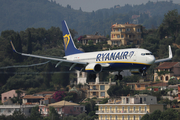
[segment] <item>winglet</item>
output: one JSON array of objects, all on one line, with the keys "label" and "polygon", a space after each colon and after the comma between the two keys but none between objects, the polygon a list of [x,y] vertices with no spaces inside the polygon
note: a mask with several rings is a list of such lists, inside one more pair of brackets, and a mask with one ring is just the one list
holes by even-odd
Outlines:
[{"label": "winglet", "polygon": [[169,44],[169,57],[167,58],[155,60],[155,64],[156,63],[167,61],[171,60],[173,56],[172,53],[171,46]]},{"label": "winglet", "polygon": [[11,48],[12,46],[13,51],[17,53],[17,52],[12,42],[12,40],[10,40]]},{"label": "winglet", "polygon": [[173,57],[171,47],[169,44],[169,58],[172,58]]}]

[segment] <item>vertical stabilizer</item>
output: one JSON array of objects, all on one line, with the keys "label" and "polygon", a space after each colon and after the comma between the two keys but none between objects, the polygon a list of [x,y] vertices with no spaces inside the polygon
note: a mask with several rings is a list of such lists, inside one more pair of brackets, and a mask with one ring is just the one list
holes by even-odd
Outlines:
[{"label": "vertical stabilizer", "polygon": [[71,35],[69,31],[69,29],[67,25],[65,20],[63,20],[62,23],[63,38],[64,42],[65,56],[66,56],[79,53],[83,53],[83,52],[77,49],[75,45]]}]

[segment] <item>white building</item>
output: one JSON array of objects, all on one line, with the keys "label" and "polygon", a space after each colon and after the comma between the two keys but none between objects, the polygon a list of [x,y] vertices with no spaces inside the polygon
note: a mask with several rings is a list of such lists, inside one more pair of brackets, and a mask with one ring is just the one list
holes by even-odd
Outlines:
[{"label": "white building", "polygon": [[14,111],[21,111],[25,116],[29,116],[31,113],[31,109],[37,105],[0,105],[0,115],[5,115],[6,116],[13,115]]}]

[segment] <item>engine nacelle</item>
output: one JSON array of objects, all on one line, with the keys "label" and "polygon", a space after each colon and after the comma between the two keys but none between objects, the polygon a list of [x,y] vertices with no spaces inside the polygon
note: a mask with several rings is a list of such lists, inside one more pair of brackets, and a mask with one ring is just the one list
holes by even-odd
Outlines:
[{"label": "engine nacelle", "polygon": [[89,64],[85,67],[85,71],[89,72],[93,72],[98,73],[102,71],[102,66],[100,64],[96,63],[91,63]]}]

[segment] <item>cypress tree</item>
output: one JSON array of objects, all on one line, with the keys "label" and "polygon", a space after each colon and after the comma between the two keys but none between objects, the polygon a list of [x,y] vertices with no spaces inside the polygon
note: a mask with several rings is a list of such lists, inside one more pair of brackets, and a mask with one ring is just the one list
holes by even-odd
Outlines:
[{"label": "cypress tree", "polygon": [[32,40],[31,33],[32,32],[28,31],[28,45],[27,52],[28,54],[32,54]]}]

